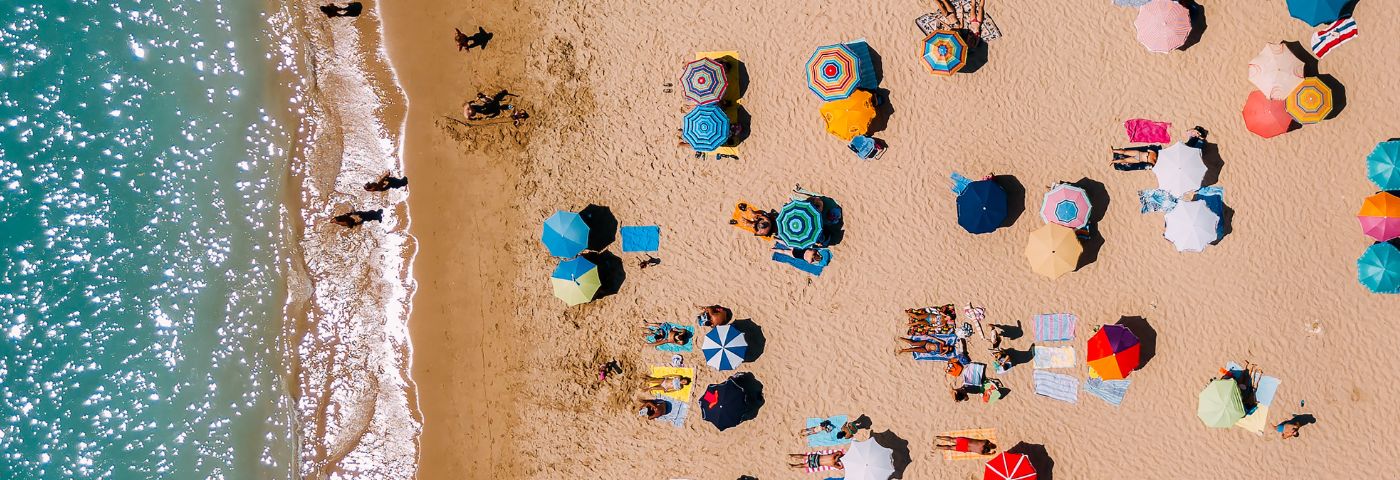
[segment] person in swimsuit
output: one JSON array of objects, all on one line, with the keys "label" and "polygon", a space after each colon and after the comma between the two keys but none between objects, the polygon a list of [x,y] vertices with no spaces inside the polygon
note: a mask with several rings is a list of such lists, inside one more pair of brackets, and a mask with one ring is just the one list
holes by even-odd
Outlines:
[{"label": "person in swimsuit", "polygon": [[1161,145],[1148,145],[1144,146],[1111,149],[1113,159],[1110,163],[1114,169],[1120,171],[1132,171],[1150,169],[1156,164]]},{"label": "person in swimsuit", "polygon": [[951,451],[963,453],[970,453],[982,455],[991,455],[996,453],[997,446],[988,440],[965,437],[959,437],[943,436],[936,436],[934,448],[935,452],[940,451]]},{"label": "person in swimsuit", "polygon": [[670,412],[670,404],[664,400],[658,399],[645,399],[640,401],[640,408],[638,412],[639,416],[652,420],[660,417]]},{"label": "person in swimsuit", "polygon": [[790,459],[788,463],[789,467],[796,470],[814,469],[822,467],[833,467],[837,469],[844,469],[841,459],[845,453],[844,451],[836,451],[836,452],[824,454],[820,453],[788,454]]},{"label": "person in swimsuit", "polygon": [[801,437],[805,437],[825,432],[829,432],[836,427],[828,420],[824,420],[818,425],[800,430],[798,434]]},{"label": "person in swimsuit", "polygon": [[742,224],[741,228],[751,231],[755,236],[764,237],[770,237],[776,233],[776,228],[775,224],[777,212],[773,211],[764,211],[746,203],[740,203],[736,205],[736,209],[741,212],[739,218],[730,220],[730,225],[738,225]]},{"label": "person in swimsuit", "polygon": [[662,377],[653,377],[649,376],[646,380],[646,384],[643,390],[649,393],[670,393],[679,391],[690,385],[692,381],[690,378],[680,375],[669,375]]},{"label": "person in swimsuit", "polygon": [[969,18],[967,22],[967,29],[973,34],[971,40],[975,41],[981,38],[982,24],[984,19],[983,6],[984,0],[972,0],[969,14]]},{"label": "person in swimsuit", "polygon": [[1294,414],[1290,419],[1279,423],[1275,427],[1276,431],[1281,434],[1282,439],[1294,438],[1299,436],[1299,429],[1307,424],[1312,423],[1313,419],[1311,415],[1300,415]]},{"label": "person in swimsuit", "polygon": [[701,310],[697,317],[697,323],[702,326],[706,326],[715,327],[729,324],[732,319],[732,311],[725,307],[718,305],[712,305],[708,306],[696,306]]},{"label": "person in swimsuit", "polygon": [[935,338],[928,340],[916,340],[912,338],[904,337],[898,338],[907,343],[908,347],[898,348],[894,351],[898,356],[907,353],[927,353],[941,355],[949,355],[955,353],[955,347],[950,343]]},{"label": "person in swimsuit", "polygon": [[801,259],[809,263],[816,265],[823,261],[824,258],[819,249],[815,248],[796,248],[786,249],[775,245],[773,249],[786,253],[795,258]]},{"label": "person in swimsuit", "polygon": [[960,17],[956,13],[956,9],[951,0],[936,0],[935,3],[939,10],[940,16],[938,19],[939,28],[946,30],[957,30],[963,27]]},{"label": "person in swimsuit", "polygon": [[652,322],[647,322],[643,321],[643,328],[646,333],[645,341],[648,345],[655,346],[666,344],[685,345],[689,342],[691,335],[688,330],[681,328],[676,328],[664,323]]}]

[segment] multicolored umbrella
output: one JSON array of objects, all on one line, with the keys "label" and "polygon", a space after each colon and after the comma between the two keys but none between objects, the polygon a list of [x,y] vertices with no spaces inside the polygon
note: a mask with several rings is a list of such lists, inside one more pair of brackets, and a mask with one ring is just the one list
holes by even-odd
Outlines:
[{"label": "multicolored umbrella", "polygon": [[1388,242],[1375,243],[1366,250],[1358,260],[1358,280],[1373,293],[1382,293],[1391,294],[1400,293],[1400,249]]},{"label": "multicolored umbrella", "polygon": [[1104,325],[1087,342],[1087,365],[1096,375],[1105,380],[1114,380],[1123,379],[1139,366],[1140,356],[1140,341],[1129,329],[1121,325]]},{"label": "multicolored umbrella", "polygon": [[1388,192],[1379,192],[1364,199],[1363,204],[1357,216],[1364,233],[1379,242],[1385,242],[1400,237],[1400,198]]},{"label": "multicolored umbrella", "polygon": [[1310,77],[1303,80],[1288,96],[1285,103],[1285,108],[1292,118],[1302,124],[1310,124],[1322,121],[1333,111],[1333,98],[1331,89],[1317,77]]},{"label": "multicolored umbrella", "polygon": [[589,227],[578,213],[562,211],[557,211],[544,222],[541,240],[553,257],[574,257],[586,249],[590,232]]},{"label": "multicolored umbrella", "polygon": [[731,124],[728,116],[716,104],[698,105],[684,116],[682,131],[682,138],[695,150],[699,152],[712,152],[729,141]]},{"label": "multicolored umbrella", "polygon": [[970,233],[977,234],[989,233],[1000,227],[1005,220],[1008,213],[1007,194],[1003,188],[991,180],[980,180],[969,183],[957,197],[956,202],[959,225]]},{"label": "multicolored umbrella", "polygon": [[1164,237],[1173,243],[1178,252],[1201,252],[1208,245],[1218,239],[1220,216],[1213,212],[1205,201],[1194,200],[1179,203],[1169,212],[1164,215],[1166,225]]},{"label": "multicolored umbrella", "polygon": [[1184,45],[1192,30],[1192,25],[1189,10],[1175,0],[1154,0],[1140,8],[1135,23],[1138,41],[1150,51],[1160,53],[1166,53]]},{"label": "multicolored umbrella", "polygon": [[783,207],[778,216],[777,222],[778,236],[783,243],[793,248],[807,248],[816,244],[822,233],[822,227],[821,214],[813,204],[805,201],[792,201]]},{"label": "multicolored umbrella", "polygon": [[1088,198],[1087,192],[1081,188],[1065,183],[1058,183],[1045,195],[1040,213],[1043,220],[1048,223],[1058,224],[1073,229],[1084,228],[1088,223],[1092,206]]},{"label": "multicolored umbrella", "polygon": [[1179,142],[1158,152],[1158,160],[1152,170],[1157,179],[1159,184],[1158,188],[1165,190],[1178,197],[1182,196],[1189,192],[1200,188],[1208,170],[1203,159],[1203,151],[1198,148],[1191,147]]},{"label": "multicolored umbrella", "polygon": [[932,73],[937,75],[950,76],[962,69],[966,64],[967,48],[966,43],[962,40],[957,32],[950,30],[936,30],[929,34],[924,41],[923,58]]},{"label": "multicolored umbrella", "polygon": [[551,278],[555,295],[571,306],[591,301],[599,288],[601,284],[596,265],[586,259],[579,257],[561,263],[554,271]]},{"label": "multicolored umbrella", "polygon": [[1230,379],[1218,379],[1211,382],[1198,396],[1198,416],[1206,426],[1216,428],[1228,428],[1245,416],[1243,402],[1240,390],[1236,382]]},{"label": "multicolored umbrella", "polygon": [[1287,0],[1287,6],[1291,16],[1313,26],[1335,21],[1340,18],[1345,6],[1355,0]]},{"label": "multicolored umbrella", "polygon": [[986,463],[983,480],[1037,480],[1037,473],[1028,456],[1024,454],[1003,452]]},{"label": "multicolored umbrella", "polygon": [[1046,224],[1031,233],[1024,252],[1034,272],[1052,278],[1057,278],[1076,269],[1083,250],[1082,246],[1075,235],[1074,230],[1057,224]]},{"label": "multicolored umbrella", "polygon": [[715,103],[722,99],[728,86],[728,81],[724,65],[716,60],[708,58],[700,58],[685,65],[680,81],[683,89],[685,98],[697,104],[706,104]]},{"label": "multicolored umbrella", "polygon": [[888,480],[895,472],[893,460],[893,450],[880,445],[873,438],[862,441],[854,442],[841,459],[844,469],[846,480]]},{"label": "multicolored umbrella", "polygon": [[1287,110],[1286,102],[1282,100],[1271,100],[1263,93],[1259,91],[1252,91],[1249,96],[1242,113],[1245,124],[1248,130],[1263,138],[1271,138],[1289,131],[1293,124],[1293,119]]},{"label": "multicolored umbrella", "polygon": [[1379,143],[1367,157],[1367,177],[1382,190],[1400,190],[1400,141],[1387,141]]},{"label": "multicolored umbrella", "polygon": [[846,98],[825,103],[820,107],[819,112],[825,122],[827,131],[838,138],[848,141],[859,135],[865,135],[868,131],[870,124],[876,116],[872,93],[864,90],[857,90]]},{"label": "multicolored umbrella", "polygon": [[1305,71],[1303,62],[1282,43],[1273,43],[1265,46],[1261,51],[1248,65],[1248,79],[1268,98],[1272,100],[1284,100],[1303,80]]},{"label": "multicolored umbrella", "polygon": [[705,357],[708,365],[720,371],[732,370],[742,363],[747,350],[747,343],[743,333],[729,325],[723,325],[716,327],[706,334],[701,350]]},{"label": "multicolored umbrella", "polygon": [[874,75],[873,66],[869,65],[871,59],[856,50],[865,50],[861,48],[852,48],[845,44],[834,44],[818,47],[813,53],[806,65],[807,80],[809,88],[824,101],[831,101],[843,99],[849,96],[861,86],[872,83],[874,78],[867,79],[862,77]]}]

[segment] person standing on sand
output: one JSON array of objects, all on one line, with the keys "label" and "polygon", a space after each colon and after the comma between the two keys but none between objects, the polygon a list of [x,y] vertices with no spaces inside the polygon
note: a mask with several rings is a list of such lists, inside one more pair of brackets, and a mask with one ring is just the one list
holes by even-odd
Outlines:
[{"label": "person standing on sand", "polygon": [[467,35],[459,29],[454,29],[456,32],[455,37],[455,41],[460,51],[465,51],[474,48],[479,48],[483,50],[486,48],[487,44],[495,35],[486,31],[479,25],[477,34]]}]

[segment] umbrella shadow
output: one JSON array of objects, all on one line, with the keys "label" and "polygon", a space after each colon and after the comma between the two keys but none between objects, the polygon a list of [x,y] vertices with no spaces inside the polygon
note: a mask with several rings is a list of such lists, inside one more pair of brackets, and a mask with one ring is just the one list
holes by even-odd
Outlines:
[{"label": "umbrella shadow", "polygon": [[1013,175],[996,175],[992,177],[992,181],[1002,188],[1007,193],[1007,215],[1001,226],[1003,228],[1012,226],[1025,211],[1025,202],[1026,190],[1023,184]]},{"label": "umbrella shadow", "polygon": [[909,441],[902,438],[887,429],[886,431],[877,433],[871,432],[871,438],[880,446],[893,450],[892,458],[895,471],[889,478],[894,479],[902,479],[905,471],[912,462],[909,445]]},{"label": "umbrella shadow", "polygon": [[625,280],[626,274],[622,259],[613,253],[606,251],[585,253],[580,256],[598,266],[600,285],[594,296],[595,300],[616,294]]},{"label": "umbrella shadow", "polygon": [[730,377],[738,386],[744,390],[746,399],[751,408],[741,419],[741,421],[747,421],[752,420],[758,416],[760,409],[764,406],[765,402],[763,394],[763,385],[752,373],[746,372],[739,372]]},{"label": "umbrella shadow", "polygon": [[1112,200],[1103,183],[1087,178],[1082,178],[1071,185],[1084,189],[1093,207],[1090,212],[1087,233],[1079,233],[1083,250],[1077,268],[1082,268],[1097,261],[1101,248],[1106,243],[1098,224],[1104,216]]},{"label": "umbrella shadow", "polygon": [[1053,470],[1055,462],[1050,456],[1045,446],[1040,444],[1032,444],[1024,442],[1019,442],[1006,451],[1010,453],[1016,453],[1026,455],[1031,464],[1036,469],[1037,480],[1053,480]]},{"label": "umbrella shadow", "polygon": [[873,136],[877,133],[886,129],[890,118],[894,115],[895,111],[890,101],[890,90],[878,87],[879,81],[883,79],[883,65],[882,58],[878,52],[867,44],[867,48],[872,67],[875,73],[877,81],[877,87],[870,92],[874,98],[876,114],[869,127],[867,136]]},{"label": "umbrella shadow", "polygon": [[1178,50],[1184,51],[1199,43],[1208,27],[1208,25],[1205,13],[1205,8],[1194,0],[1180,0],[1180,3],[1187,8],[1190,13],[1190,19],[1192,27],[1191,31],[1183,44]]},{"label": "umbrella shadow", "polygon": [[590,229],[587,250],[600,251],[605,249],[616,240],[619,224],[609,207],[591,204],[582,209],[579,213],[584,222]]},{"label": "umbrella shadow", "polygon": [[1333,109],[1324,119],[1329,120],[1335,118],[1347,107],[1346,87],[1333,76],[1329,74],[1320,74],[1316,77],[1332,91]]},{"label": "umbrella shadow", "polygon": [[1210,242],[1211,245],[1219,245],[1224,238],[1232,232],[1232,223],[1235,210],[1222,201],[1221,206],[1221,210],[1219,213],[1220,219],[1220,223],[1218,227],[1218,238],[1214,241]]},{"label": "umbrella shadow", "polygon": [[732,102],[744,97],[749,87],[750,79],[748,71],[745,63],[731,56],[727,55],[718,59],[725,67],[725,73],[731,89],[726,92],[725,99]]},{"label": "umbrella shadow", "polygon": [[757,361],[761,357],[764,352],[766,344],[766,339],[764,336],[762,327],[758,325],[751,319],[743,319],[731,322],[730,325],[736,330],[744,335],[747,346],[743,360],[747,363],[752,363]]},{"label": "umbrella shadow", "polygon": [[1319,61],[1311,52],[1298,41],[1284,41],[1283,44],[1292,54],[1303,62],[1304,66],[1304,76],[1307,77],[1317,76]]},{"label": "umbrella shadow", "polygon": [[1117,324],[1126,328],[1138,338],[1139,342],[1139,369],[1145,367],[1156,354],[1156,347],[1157,335],[1156,331],[1144,317],[1140,316],[1122,316]]},{"label": "umbrella shadow", "polygon": [[1218,181],[1224,167],[1225,163],[1220,154],[1218,145],[1212,142],[1205,142],[1202,146],[1202,161],[1208,169],[1202,179],[1202,186],[1208,186],[1215,185]]},{"label": "umbrella shadow", "polygon": [[743,105],[736,104],[732,108],[732,116],[731,120],[741,127],[736,134],[730,137],[726,144],[732,146],[738,145],[745,141],[750,135],[750,128],[752,124],[751,115]]},{"label": "umbrella shadow", "polygon": [[[967,44],[966,56],[963,68],[957,73],[963,73],[970,74],[975,73],[988,63],[989,57],[989,42],[976,37],[971,31],[959,31],[960,34]],[[972,41],[965,41],[971,37]]]}]

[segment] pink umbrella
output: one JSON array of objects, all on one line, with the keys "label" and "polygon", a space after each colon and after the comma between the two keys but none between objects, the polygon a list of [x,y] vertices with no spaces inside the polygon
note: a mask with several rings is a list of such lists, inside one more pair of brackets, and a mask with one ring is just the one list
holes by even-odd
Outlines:
[{"label": "pink umbrella", "polygon": [[1189,10],[1175,0],[1155,0],[1140,8],[1135,24],[1137,31],[1137,39],[1151,52],[1165,53],[1183,46],[1192,30]]},{"label": "pink umbrella", "polygon": [[1363,204],[1357,216],[1364,233],[1378,241],[1383,242],[1400,237],[1400,198],[1388,192],[1380,192],[1364,199]]},{"label": "pink umbrella", "polygon": [[1090,212],[1092,207],[1088,198],[1087,192],[1081,188],[1061,182],[1045,195],[1043,204],[1040,212],[1043,220],[1048,223],[1053,223],[1073,229],[1082,228],[1088,224]]}]

